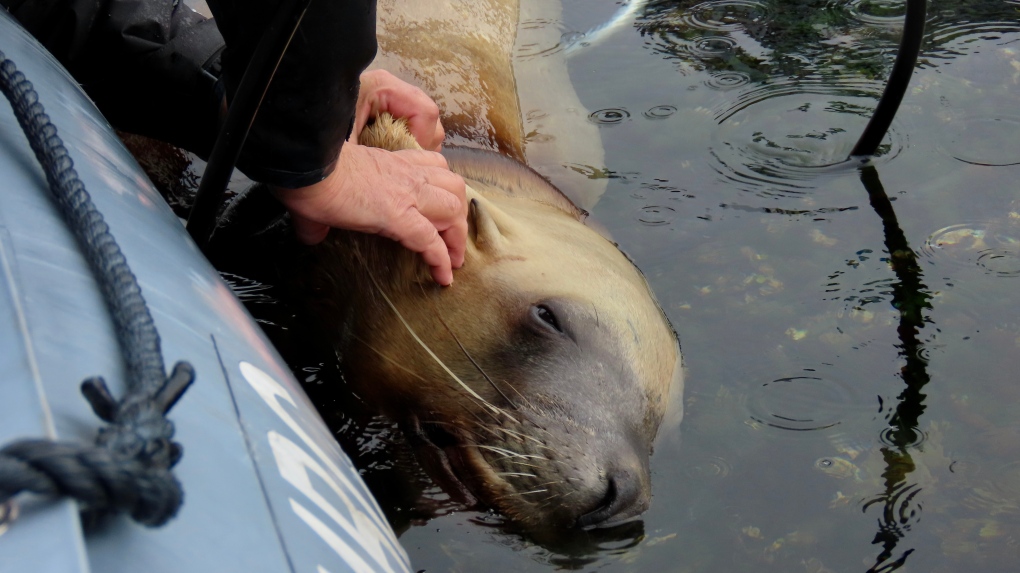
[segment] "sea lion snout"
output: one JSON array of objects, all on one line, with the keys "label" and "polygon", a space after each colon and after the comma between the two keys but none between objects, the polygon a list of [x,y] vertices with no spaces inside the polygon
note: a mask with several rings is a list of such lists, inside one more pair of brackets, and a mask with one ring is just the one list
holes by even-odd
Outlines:
[{"label": "sea lion snout", "polygon": [[647,453],[642,455],[629,445],[625,445],[618,451],[610,452],[605,471],[605,486],[601,498],[589,511],[578,516],[576,522],[577,527],[586,528],[614,525],[643,513],[650,506],[651,492]]}]

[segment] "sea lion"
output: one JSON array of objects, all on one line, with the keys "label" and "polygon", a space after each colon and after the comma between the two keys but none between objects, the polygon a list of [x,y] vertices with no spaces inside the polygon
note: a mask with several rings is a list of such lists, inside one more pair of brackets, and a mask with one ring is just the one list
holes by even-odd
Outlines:
[{"label": "sea lion", "polygon": [[[639,271],[612,242],[585,224],[586,215],[535,171],[495,152],[450,147],[444,152],[452,168],[469,184],[469,241],[464,267],[456,271],[453,287],[436,287],[421,259],[384,237],[336,230],[295,275],[308,277],[300,289],[315,320],[337,346],[346,376],[359,394],[402,425],[430,474],[451,494],[467,502],[481,501],[533,531],[614,524],[643,512],[650,501],[649,453],[670,397],[682,391],[682,373],[677,338]],[[391,148],[412,145],[394,143],[393,125],[383,119],[376,124]]]},{"label": "sea lion", "polygon": [[[469,240],[465,266],[455,272],[455,286],[443,289],[433,283],[419,257],[382,237],[335,230],[325,243],[296,257],[288,249],[278,261],[294,296],[340,356],[345,376],[359,395],[400,423],[429,472],[453,497],[494,507],[540,539],[543,533],[614,524],[643,512],[650,500],[649,456],[655,434],[668,407],[674,422],[680,422],[683,376],[676,337],[640,273],[612,242],[587,224],[587,216],[545,178],[520,162],[532,160],[532,149],[589,149],[599,155],[602,148],[590,122],[569,123],[579,106],[561,61],[531,62],[526,77],[540,78],[545,100],[561,97],[572,113],[534,116],[520,107],[511,55],[520,9],[516,0],[494,0],[483,5],[465,0],[411,2],[380,0],[380,54],[376,64],[421,87],[439,103],[452,141],[479,149],[446,147],[445,154],[452,168],[469,182]],[[245,251],[266,259],[252,234],[266,238],[252,215],[269,195],[250,192],[230,207],[207,255],[222,262]],[[376,125],[379,146],[394,150],[414,145],[407,134],[382,119]],[[561,129],[553,139],[535,135],[536,122]],[[573,191],[573,197],[590,198],[599,181]]]}]

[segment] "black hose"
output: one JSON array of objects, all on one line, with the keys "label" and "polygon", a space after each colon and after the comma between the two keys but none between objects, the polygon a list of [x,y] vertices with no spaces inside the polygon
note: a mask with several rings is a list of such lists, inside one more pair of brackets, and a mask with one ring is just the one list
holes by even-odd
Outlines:
[{"label": "black hose", "polygon": [[16,117],[46,175],[54,199],[64,219],[75,236],[108,306],[127,368],[127,393],[120,402],[113,398],[101,377],[84,381],[82,391],[98,416],[111,424],[100,431],[94,447],[41,440],[22,440],[0,448],[0,505],[22,491],[73,496],[84,504],[86,509],[99,515],[115,510],[129,512],[138,521],[147,525],[160,525],[170,519],[181,505],[183,496],[180,485],[169,469],[181,458],[181,446],[173,441],[174,427],[164,416],[195,378],[192,367],[183,361],[177,364],[171,377],[166,377],[158,333],[137,281],[108,227],[77,174],[67,150],[39,100],[33,86],[8,58],[0,51],[0,89],[10,102]]},{"label": "black hose", "polygon": [[194,204],[188,218],[187,229],[200,248],[205,249],[215,227],[217,213],[223,200],[227,185],[257,112],[279,65],[312,0],[301,0],[294,2],[282,2],[259,43],[247,67],[229,107],[227,117],[215,143],[198,189]]},{"label": "black hose", "polygon": [[850,157],[866,157],[874,154],[886,134],[906,92],[920,52],[924,32],[926,8],[926,0],[907,0],[907,5],[903,32],[898,54],[885,89],[868,124],[851,152]]}]

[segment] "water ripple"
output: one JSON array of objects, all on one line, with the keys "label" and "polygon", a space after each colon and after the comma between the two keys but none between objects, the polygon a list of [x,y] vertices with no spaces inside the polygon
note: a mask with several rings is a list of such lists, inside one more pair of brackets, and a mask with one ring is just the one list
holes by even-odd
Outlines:
[{"label": "water ripple", "polygon": [[703,83],[708,87],[716,90],[723,91],[738,89],[745,86],[751,82],[750,76],[746,73],[734,71],[723,71],[714,73]]},{"label": "water ripple", "polygon": [[1006,166],[1020,164],[1020,139],[1016,136],[1020,131],[1020,115],[998,115],[992,116],[981,115],[954,119],[951,125],[949,135],[943,139],[944,143],[940,145],[940,151],[953,158],[969,164],[987,166]]},{"label": "water ripple", "polygon": [[713,0],[698,4],[686,10],[680,18],[681,24],[709,31],[737,31],[759,26],[771,18],[771,10],[766,3],[752,0]]},{"label": "water ripple", "polygon": [[[916,426],[909,428],[909,435],[891,427],[884,429],[879,436],[879,441],[886,446],[895,449],[903,447],[920,447],[928,438],[928,434]],[[909,440],[907,443],[900,443],[906,435]]]},{"label": "water ripple", "polygon": [[844,6],[846,11],[850,18],[864,24],[873,26],[890,28],[902,26],[905,15],[905,3],[901,0],[852,0]]},{"label": "water ripple", "polygon": [[593,112],[589,116],[589,120],[594,123],[600,125],[610,125],[617,124],[622,122],[630,117],[630,112],[623,108],[607,108]]},{"label": "water ripple", "polygon": [[969,22],[962,22],[957,19],[937,19],[929,23],[926,35],[932,47],[921,54],[923,59],[949,59],[984,52],[996,52],[1008,45],[1015,43],[1018,39],[1010,36],[1020,33],[1020,22],[1013,20],[1000,20]]},{"label": "water ripple", "polygon": [[656,105],[642,113],[643,116],[648,119],[658,120],[667,118],[676,113],[677,109],[674,105]]},{"label": "water ripple", "polygon": [[[714,168],[726,180],[741,189],[762,196],[800,195],[815,187],[819,177],[833,171],[842,173],[853,166],[845,161],[871,114],[880,90],[876,83],[861,79],[836,80],[812,76],[807,78],[779,79],[771,83],[746,89],[713,111],[720,126],[715,132],[712,154],[718,163]],[[895,124],[877,152],[878,162],[885,162],[899,154],[907,143]]]},{"label": "water ripple", "polygon": [[677,210],[669,206],[655,205],[647,205],[639,209],[637,220],[641,223],[647,226],[660,226],[667,225],[674,221],[678,215]]},{"label": "water ripple", "polygon": [[722,479],[727,477],[731,471],[731,465],[725,458],[714,456],[710,456],[700,460],[696,459],[685,465],[686,474],[693,479],[707,481]]},{"label": "water ripple", "polygon": [[[832,78],[813,75],[801,78],[791,78],[783,77],[758,85],[739,94],[736,98],[723,102],[722,106],[714,110],[715,120],[721,124],[741,112],[745,112],[749,108],[773,99],[805,96],[821,96],[826,99],[836,97],[852,100],[860,105],[853,107],[846,107],[837,111],[853,113],[865,118],[869,118],[883,87],[880,83],[862,78]],[[808,111],[800,104],[789,110]],[[755,108],[755,113],[760,114],[759,108]],[[788,102],[784,102],[784,108],[788,107]]]},{"label": "water ripple", "polygon": [[938,265],[944,262],[957,267],[970,268],[977,266],[990,276],[1014,278],[1020,275],[1020,223],[1011,219],[1003,221],[989,221],[952,225],[939,230],[928,237],[920,250],[920,255]]},{"label": "water ripple", "polygon": [[727,58],[731,56],[737,48],[737,41],[727,36],[705,36],[696,39],[692,42],[689,48],[693,56],[703,60],[715,58]]},{"label": "water ripple", "polygon": [[810,375],[781,378],[763,384],[753,390],[748,398],[747,407],[751,419],[767,426],[790,431],[811,431],[831,428],[845,422],[851,410],[856,410],[854,404],[864,404],[860,396],[856,396],[853,388],[844,382]]}]

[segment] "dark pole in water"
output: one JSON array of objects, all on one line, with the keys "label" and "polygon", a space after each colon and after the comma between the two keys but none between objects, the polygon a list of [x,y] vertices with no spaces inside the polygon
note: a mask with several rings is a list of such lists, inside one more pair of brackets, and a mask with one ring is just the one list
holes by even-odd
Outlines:
[{"label": "dark pole in water", "polygon": [[850,154],[851,157],[865,157],[873,155],[887,132],[896,113],[909,84],[920,50],[924,32],[926,8],[926,0],[907,0],[907,5],[903,33],[897,57],[885,89],[869,122]]},{"label": "dark pole in water", "polygon": [[244,73],[229,108],[225,122],[216,140],[197,192],[194,203],[188,218],[187,229],[200,248],[205,249],[215,226],[216,214],[222,202],[227,185],[257,112],[280,62],[312,0],[301,0],[293,2],[282,2],[259,43]]}]

